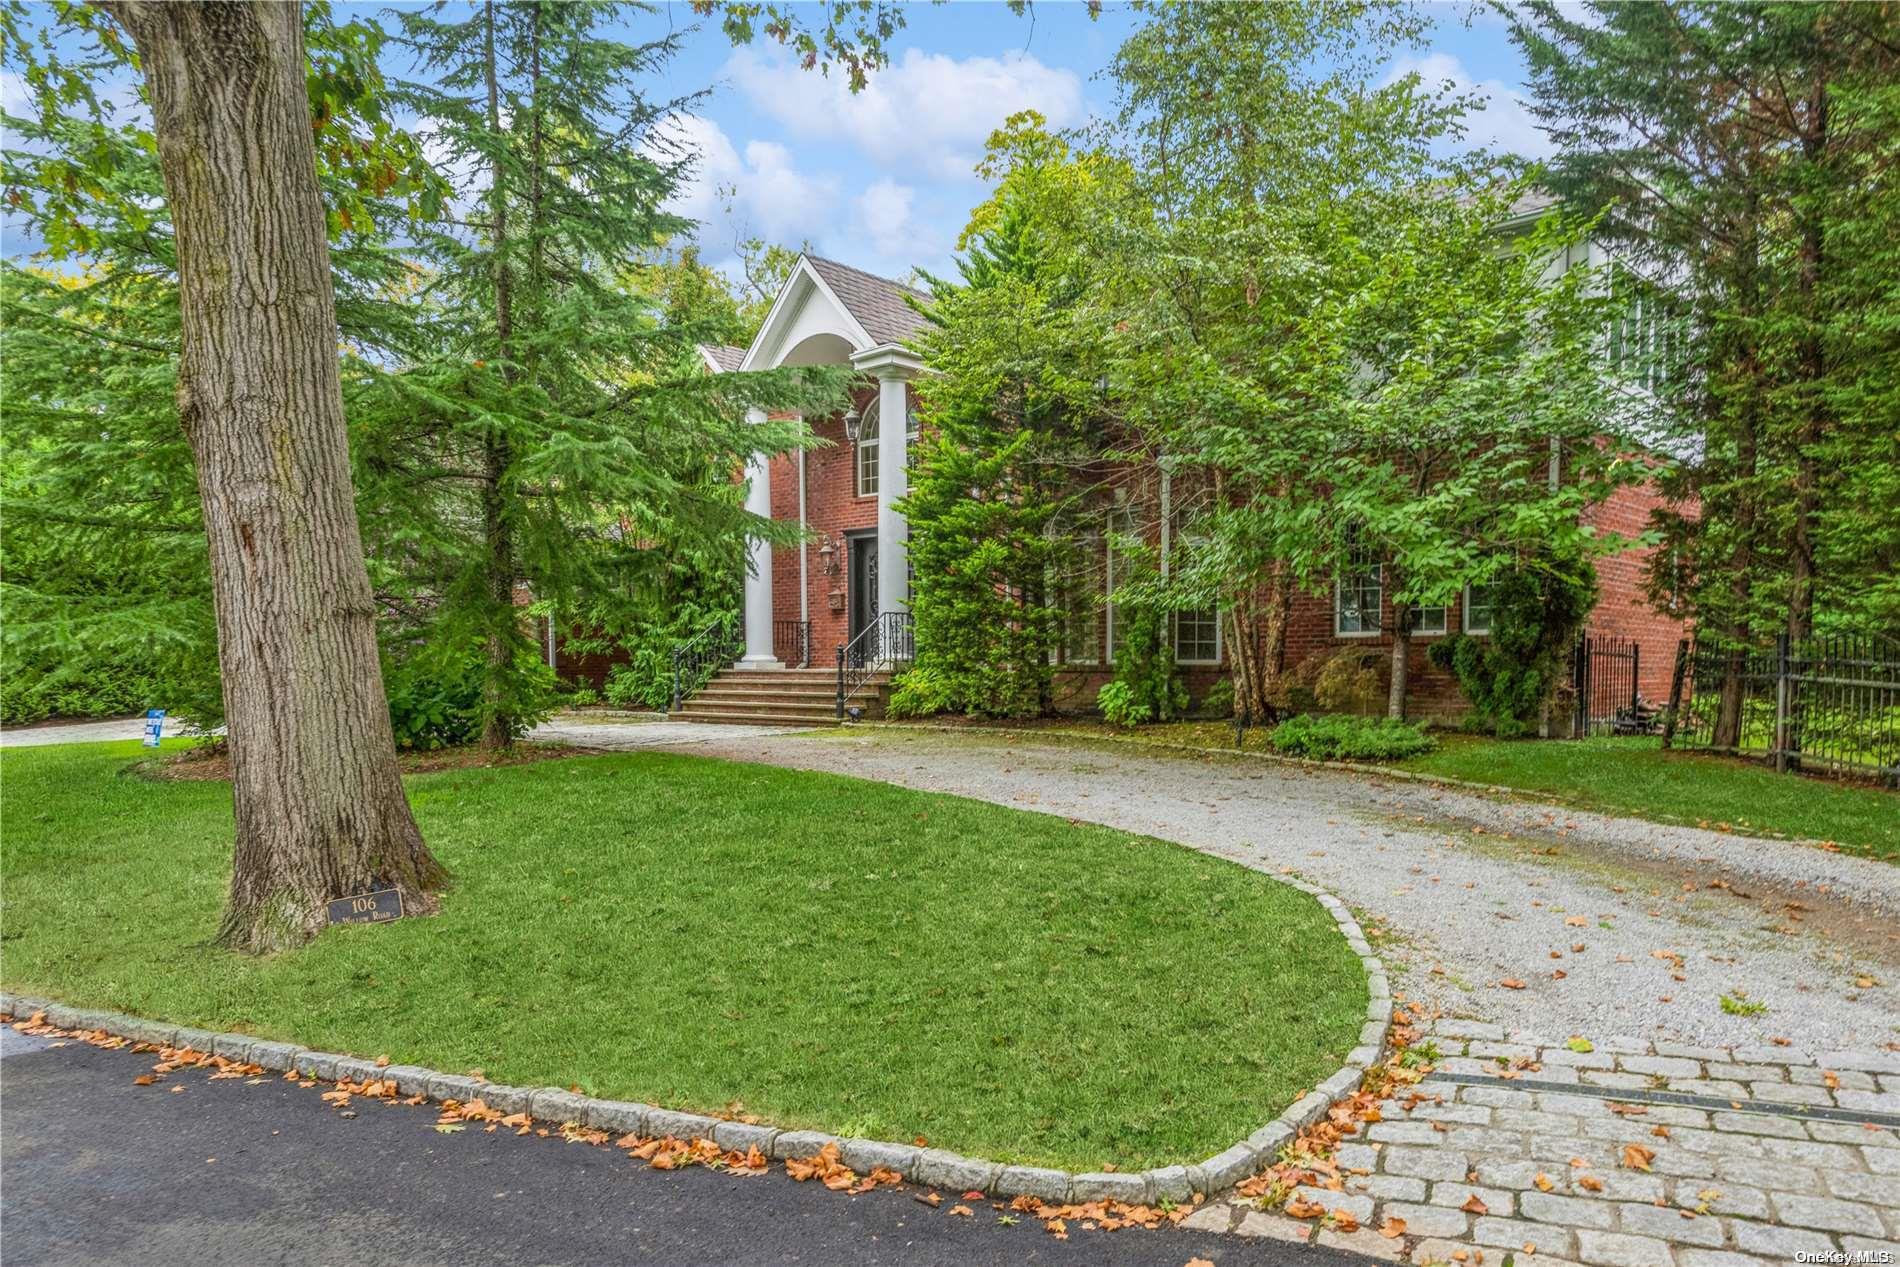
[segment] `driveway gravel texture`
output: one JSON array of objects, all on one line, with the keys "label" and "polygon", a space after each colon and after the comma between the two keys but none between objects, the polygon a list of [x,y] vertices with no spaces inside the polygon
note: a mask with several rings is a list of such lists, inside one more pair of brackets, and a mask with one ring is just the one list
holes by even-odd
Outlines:
[{"label": "driveway gravel texture", "polygon": [[[1899,867],[1797,844],[1573,811],[1545,804],[1232,754],[1181,755],[1134,751],[1122,745],[894,727],[864,727],[797,734],[751,734],[693,743],[690,753],[846,774],[1109,825],[1180,843],[1273,874],[1296,874],[1331,890],[1356,909],[1395,978],[1395,991],[1433,1013],[1496,1022],[1531,1033],[1722,1045],[1760,1044],[1781,1036],[1807,1049],[1876,1048],[1900,1041]],[[557,736],[570,743],[619,748],[614,728],[567,724]]]}]

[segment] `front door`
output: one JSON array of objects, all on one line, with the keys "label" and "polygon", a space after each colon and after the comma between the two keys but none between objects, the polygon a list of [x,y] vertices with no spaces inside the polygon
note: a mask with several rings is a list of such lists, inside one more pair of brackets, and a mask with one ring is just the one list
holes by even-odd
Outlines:
[{"label": "front door", "polygon": [[854,641],[876,618],[878,613],[877,540],[875,532],[846,533],[848,556],[848,637]]}]

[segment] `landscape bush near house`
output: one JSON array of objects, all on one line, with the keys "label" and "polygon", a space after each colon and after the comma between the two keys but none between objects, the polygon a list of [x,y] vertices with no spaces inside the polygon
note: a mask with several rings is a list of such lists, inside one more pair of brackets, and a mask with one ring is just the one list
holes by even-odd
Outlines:
[{"label": "landscape bush near house", "polygon": [[1269,733],[1269,743],[1278,754],[1318,760],[1348,760],[1385,761],[1417,756],[1435,749],[1437,743],[1418,726],[1387,718],[1300,715],[1278,725]]},{"label": "landscape bush near house", "polygon": [[[483,723],[483,687],[488,668],[477,655],[442,658],[425,651],[402,661],[385,657],[383,674],[397,748],[426,751],[475,743],[481,736]],[[528,653],[515,658],[511,693],[523,706],[511,716],[512,738],[520,738],[551,713],[558,699],[553,671]]]},{"label": "landscape bush near house", "polygon": [[930,665],[917,665],[894,678],[891,695],[886,705],[886,716],[897,719],[918,718],[956,711],[959,701],[958,691],[941,669]]},{"label": "landscape bush near house", "polygon": [[1107,720],[1118,726],[1131,727],[1145,723],[1173,721],[1185,715],[1190,701],[1188,690],[1178,671],[1172,650],[1171,613],[1155,604],[1129,604],[1119,609],[1127,625],[1119,634],[1115,651],[1115,677],[1098,692],[1097,705]]},{"label": "landscape bush near house", "polygon": [[1455,674],[1471,709],[1467,726],[1505,738],[1532,733],[1563,679],[1574,648],[1598,596],[1595,573],[1586,558],[1556,559],[1545,555],[1498,574],[1490,589],[1493,606],[1491,629],[1483,638],[1459,633],[1432,643],[1428,652],[1432,663]]}]

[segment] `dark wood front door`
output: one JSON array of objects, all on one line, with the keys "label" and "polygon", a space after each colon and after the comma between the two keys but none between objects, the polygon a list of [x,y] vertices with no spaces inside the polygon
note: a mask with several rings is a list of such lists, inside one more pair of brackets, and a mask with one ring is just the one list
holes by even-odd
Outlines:
[{"label": "dark wood front door", "polygon": [[849,582],[848,587],[848,622],[849,638],[853,640],[876,619],[878,595],[877,560],[877,538],[875,532],[847,533]]}]

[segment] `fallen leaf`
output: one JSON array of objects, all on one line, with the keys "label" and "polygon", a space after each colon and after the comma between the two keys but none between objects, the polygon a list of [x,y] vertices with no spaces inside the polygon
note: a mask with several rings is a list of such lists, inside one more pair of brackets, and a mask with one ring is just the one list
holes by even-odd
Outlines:
[{"label": "fallen leaf", "polygon": [[1579,1036],[1573,1036],[1566,1044],[1570,1051],[1580,1053],[1589,1053],[1594,1051],[1594,1044],[1589,1040]]},{"label": "fallen leaf", "polygon": [[1622,1156],[1622,1164],[1626,1168],[1648,1172],[1651,1168],[1650,1164],[1655,1155],[1654,1150],[1639,1144],[1625,1144]]},{"label": "fallen leaf", "polygon": [[1577,1180],[1578,1186],[1589,1192],[1595,1193],[1603,1191],[1604,1186],[1601,1180],[1591,1176],[1580,1176]]},{"label": "fallen leaf", "polygon": [[1480,1216],[1488,1214],[1488,1206],[1477,1194],[1473,1193],[1460,1208],[1465,1212]]},{"label": "fallen leaf", "polygon": [[1514,978],[1507,978],[1501,980],[1498,984],[1503,988],[1514,990],[1521,990],[1526,988],[1526,984],[1523,980]]},{"label": "fallen leaf", "polygon": [[1379,1229],[1380,1235],[1387,1239],[1398,1239],[1405,1234],[1407,1224],[1404,1219],[1393,1216],[1388,1216]]},{"label": "fallen leaf", "polygon": [[1319,1218],[1326,1213],[1325,1207],[1315,1202],[1296,1196],[1286,1203],[1283,1210],[1289,1217],[1300,1219]]},{"label": "fallen leaf", "polygon": [[1547,1174],[1540,1172],[1534,1178],[1534,1185],[1542,1192],[1549,1193],[1555,1184]]},{"label": "fallen leaf", "polygon": [[950,1216],[970,1218],[973,1217],[973,1211],[966,1205],[959,1204],[951,1207],[947,1212]]},{"label": "fallen leaf", "polygon": [[144,1074],[133,1078],[134,1085],[143,1086],[148,1086],[153,1085],[156,1081],[156,1077],[151,1074]]}]

